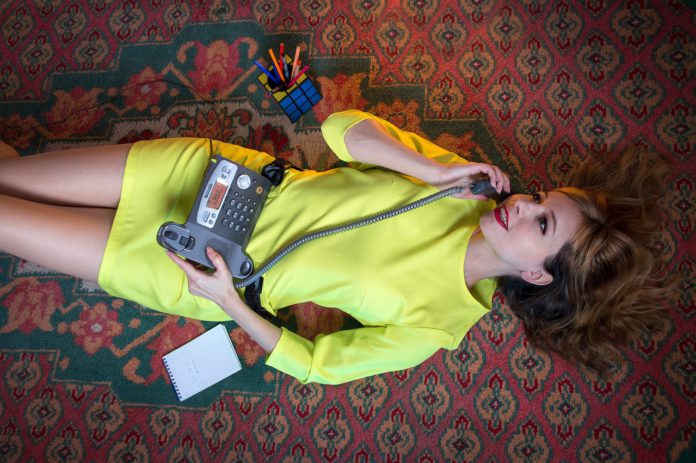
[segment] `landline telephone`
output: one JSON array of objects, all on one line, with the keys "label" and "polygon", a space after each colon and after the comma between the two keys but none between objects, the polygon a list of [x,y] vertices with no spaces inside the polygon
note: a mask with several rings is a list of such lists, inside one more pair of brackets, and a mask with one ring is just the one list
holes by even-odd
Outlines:
[{"label": "landline telephone", "polygon": [[206,254],[206,247],[210,246],[222,255],[234,278],[246,278],[253,272],[253,262],[244,251],[265,201],[271,186],[269,179],[241,165],[235,163],[219,155],[213,155],[210,160],[193,206],[185,223],[165,222],[160,228],[157,235],[157,240],[160,245],[204,268],[214,268]]},{"label": "landline telephone", "polygon": [[[342,225],[308,234],[294,241],[277,252],[275,256],[254,273],[253,262],[244,251],[272,184],[268,178],[219,155],[213,155],[210,160],[193,206],[185,223],[165,222],[158,231],[157,242],[162,246],[187,259],[200,267],[210,269],[215,268],[206,255],[206,248],[210,246],[222,255],[235,280],[234,287],[240,288],[254,284],[265,273],[286,255],[301,245],[318,238],[368,225],[412,210],[464,190],[463,186],[452,187],[405,205]],[[472,193],[493,197],[499,195],[486,177],[472,182],[468,187]]]}]

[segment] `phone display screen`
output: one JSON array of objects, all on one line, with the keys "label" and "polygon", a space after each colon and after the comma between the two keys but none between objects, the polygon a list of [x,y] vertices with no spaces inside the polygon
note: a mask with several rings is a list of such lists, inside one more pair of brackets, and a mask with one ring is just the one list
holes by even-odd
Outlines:
[{"label": "phone display screen", "polygon": [[214,209],[219,209],[223,199],[227,190],[227,185],[219,181],[215,183],[215,184],[206,203],[207,207]]}]

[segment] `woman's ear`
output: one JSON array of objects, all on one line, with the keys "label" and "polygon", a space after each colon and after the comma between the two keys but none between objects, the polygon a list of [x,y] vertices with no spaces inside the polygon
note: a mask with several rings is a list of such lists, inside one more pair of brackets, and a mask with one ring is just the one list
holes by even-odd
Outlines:
[{"label": "woman's ear", "polygon": [[520,277],[525,281],[529,283],[541,286],[547,285],[553,281],[553,278],[548,272],[544,271],[537,271],[525,270],[521,272]]}]

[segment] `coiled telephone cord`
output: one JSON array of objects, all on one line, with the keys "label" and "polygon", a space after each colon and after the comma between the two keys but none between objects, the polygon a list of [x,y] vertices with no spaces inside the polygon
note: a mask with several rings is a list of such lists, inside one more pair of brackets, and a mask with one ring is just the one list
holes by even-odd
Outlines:
[{"label": "coiled telephone cord", "polygon": [[241,288],[254,284],[258,279],[292,251],[305,244],[316,239],[366,226],[396,216],[439,200],[459,193],[463,191],[465,187],[461,186],[454,186],[412,202],[403,206],[398,207],[360,219],[349,223],[310,233],[301,237],[284,247],[276,253],[274,257],[250,276],[234,283],[234,288]]}]

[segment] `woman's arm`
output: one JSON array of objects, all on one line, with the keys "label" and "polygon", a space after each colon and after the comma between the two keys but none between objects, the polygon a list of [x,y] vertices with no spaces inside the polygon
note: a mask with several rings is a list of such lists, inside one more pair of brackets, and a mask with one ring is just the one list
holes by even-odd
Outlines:
[{"label": "woman's arm", "polygon": [[246,305],[239,296],[232,283],[232,277],[222,257],[211,248],[207,248],[207,255],[217,270],[212,274],[207,274],[194,268],[191,264],[169,251],[167,253],[170,258],[186,273],[191,294],[209,299],[218,305],[243,329],[247,332],[252,339],[268,353],[271,353],[279,341],[282,331],[270,322],[259,315]]},{"label": "woman's arm", "polygon": [[190,293],[209,299],[216,303],[269,354],[267,364],[297,378],[301,383],[316,382],[327,384],[337,384],[388,371],[400,370],[412,367],[422,362],[443,346],[451,345],[452,335],[439,329],[390,326],[378,326],[339,331],[328,335],[321,334],[311,341],[289,331],[277,327],[257,314],[242,301],[233,286],[231,275],[222,257],[210,248],[207,249],[208,256],[217,269],[213,275],[197,270],[191,264],[168,251],[169,257],[187,274]]},{"label": "woman's arm", "polygon": [[424,156],[414,149],[407,146],[389,135],[385,129],[374,119],[365,119],[355,124],[346,131],[344,138],[345,145],[352,157],[357,161],[376,165],[420,179],[427,183],[431,183],[438,180],[443,165],[434,160]]},{"label": "woman's arm", "polygon": [[[377,121],[373,119],[365,119],[350,127],[345,133],[344,138],[345,145],[351,157],[358,161],[376,165],[420,179],[424,182],[443,189],[453,186],[467,186],[477,177],[481,175],[487,175],[498,192],[510,190],[509,178],[497,167],[480,163],[465,163],[443,164],[425,156],[417,150],[403,143],[389,134],[385,128]],[[486,199],[485,197],[471,195],[467,190],[461,197],[480,199]]]},{"label": "woman's arm", "polygon": [[266,364],[296,378],[302,383],[314,382],[322,384],[339,384],[365,377],[392,371],[402,370],[416,366],[430,357],[441,348],[452,344],[452,335],[440,329],[387,325],[385,326],[369,326],[353,329],[341,330],[328,334],[318,334],[312,342],[284,328],[277,348],[267,358]]}]

